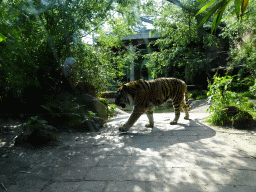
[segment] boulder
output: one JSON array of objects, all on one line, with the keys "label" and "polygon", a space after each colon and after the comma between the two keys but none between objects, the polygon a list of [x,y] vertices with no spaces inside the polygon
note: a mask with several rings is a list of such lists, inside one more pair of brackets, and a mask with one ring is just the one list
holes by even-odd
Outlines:
[{"label": "boulder", "polygon": [[109,92],[104,92],[101,94],[101,98],[116,98],[117,92],[118,91],[107,91]]},{"label": "boulder", "polygon": [[[48,115],[47,121],[49,119],[50,124],[60,128],[71,128],[71,127],[80,129],[84,128],[85,130],[92,131],[98,130],[102,127],[104,122],[108,119],[108,113],[107,106],[92,96],[87,94],[78,95],[74,95],[68,92],[61,92],[56,95],[53,100],[49,101],[44,107],[52,115]],[[95,115],[90,113],[89,111],[91,111],[97,115]],[[88,122],[90,119],[92,122]],[[93,126],[89,125],[93,123]]]},{"label": "boulder", "polygon": [[83,94],[76,97],[76,102],[83,106],[87,111],[91,111],[97,114],[97,116],[103,118],[105,120],[107,120],[108,116],[108,110],[107,105],[106,105],[93,97],[91,95],[85,94]]},{"label": "boulder", "polygon": [[227,114],[227,117],[232,117],[239,113],[239,109],[237,107],[233,106],[228,106],[224,108],[223,111],[224,112]]},{"label": "boulder", "polygon": [[[35,147],[40,147],[46,145],[50,142],[55,141],[57,141],[57,134],[56,136],[57,129],[54,127],[50,125],[48,125],[48,122],[44,120],[39,119],[32,117],[31,117],[29,121],[23,125],[21,134],[15,139],[15,146],[23,146],[29,144]],[[32,122],[31,120],[32,118]]]},{"label": "boulder", "polygon": [[96,88],[88,82],[82,82],[78,83],[75,87],[75,94],[78,95],[84,94],[88,94],[95,97],[96,95]]},{"label": "boulder", "polygon": [[227,124],[232,124],[233,127],[239,129],[247,129],[251,127],[253,123],[254,123],[253,118],[248,112],[240,110],[240,109],[234,106],[228,106],[223,109],[223,113],[226,113],[227,115]]},{"label": "boulder", "polygon": [[92,119],[88,119],[84,121],[84,122],[77,126],[75,127],[77,128],[88,131],[92,132],[96,132],[100,130],[105,122],[104,119],[100,118],[96,118]]},{"label": "boulder", "polygon": [[253,123],[253,118],[248,112],[244,111],[240,111],[235,117],[234,115],[234,122],[233,120],[232,125],[234,128],[241,129],[247,129],[251,127]]}]

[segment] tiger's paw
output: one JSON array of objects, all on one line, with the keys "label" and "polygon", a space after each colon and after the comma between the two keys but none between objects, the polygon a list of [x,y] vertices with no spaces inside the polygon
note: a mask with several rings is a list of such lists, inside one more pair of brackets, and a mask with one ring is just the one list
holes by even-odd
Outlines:
[{"label": "tiger's paw", "polygon": [[177,121],[171,121],[170,124],[173,125],[177,124]]},{"label": "tiger's paw", "polygon": [[185,116],[184,119],[189,119],[189,116]]},{"label": "tiger's paw", "polygon": [[145,127],[152,128],[153,128],[154,124],[151,124],[149,123],[145,125]]},{"label": "tiger's paw", "polygon": [[119,128],[119,131],[124,132],[126,132],[130,129],[128,128],[127,128],[124,124],[123,126]]}]

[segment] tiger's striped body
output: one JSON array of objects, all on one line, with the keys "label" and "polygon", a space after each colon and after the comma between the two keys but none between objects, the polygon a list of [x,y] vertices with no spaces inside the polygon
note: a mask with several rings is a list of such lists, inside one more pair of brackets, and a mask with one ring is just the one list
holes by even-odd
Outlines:
[{"label": "tiger's striped body", "polygon": [[[143,113],[146,113],[149,120],[149,122],[146,127],[154,127],[153,114],[153,107],[158,106],[162,104],[171,99],[174,107],[175,117],[171,124],[177,124],[180,114],[180,108],[184,109],[185,115],[184,119],[189,119],[188,108],[189,110],[188,100],[187,87],[184,81],[174,78],[158,78],[158,79],[146,81],[142,80],[137,80],[126,84],[120,87],[117,92],[117,96],[115,101],[116,105],[118,105],[125,108],[126,104],[134,105],[133,111],[128,121],[123,126],[118,129],[121,131],[128,131],[131,126],[136,122]],[[185,102],[183,101],[185,96]]]}]

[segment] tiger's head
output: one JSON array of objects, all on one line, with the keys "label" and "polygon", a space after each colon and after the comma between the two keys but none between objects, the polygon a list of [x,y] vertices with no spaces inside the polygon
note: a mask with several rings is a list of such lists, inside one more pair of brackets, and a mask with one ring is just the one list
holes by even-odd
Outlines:
[{"label": "tiger's head", "polygon": [[115,100],[115,104],[122,107],[123,109],[124,107],[125,109],[126,105],[131,105],[133,102],[133,100],[130,94],[129,93],[129,87],[126,85],[124,85],[120,87],[117,91],[116,97]]}]

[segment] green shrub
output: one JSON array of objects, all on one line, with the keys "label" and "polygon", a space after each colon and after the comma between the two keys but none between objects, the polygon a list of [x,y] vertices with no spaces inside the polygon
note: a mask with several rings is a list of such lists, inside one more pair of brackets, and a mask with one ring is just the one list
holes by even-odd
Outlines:
[{"label": "green shrub", "polygon": [[[253,78],[247,77],[245,78],[233,78],[233,80],[231,84],[231,90],[237,92],[245,92],[249,90],[249,87],[253,85],[254,83],[254,82]],[[235,77],[237,76],[232,76]]]},{"label": "green shrub", "polygon": [[110,104],[108,100],[105,98],[96,98],[103,103],[108,106],[108,116],[113,117],[114,115],[114,113],[116,106],[115,104]]},{"label": "green shrub", "polygon": [[[28,119],[26,123],[23,124],[22,128],[22,132],[20,135],[21,137],[19,138],[20,142],[22,140],[25,142],[31,142],[32,140],[32,144],[42,144],[46,143],[50,141],[58,141],[57,130],[56,128],[50,125],[48,125],[48,122],[42,119],[38,116],[33,116]],[[27,137],[22,137],[23,134],[24,135]]]},{"label": "green shrub", "polygon": [[114,104],[109,104],[108,107],[108,116],[113,117],[114,116],[114,112],[116,108],[116,105]]},{"label": "green shrub", "polygon": [[241,93],[240,94],[241,97],[246,97],[251,98],[252,94],[248,91]]},{"label": "green shrub", "polygon": [[247,108],[252,109],[254,108],[254,103],[253,102],[249,102],[245,105],[247,105]]},{"label": "green shrub", "polygon": [[249,87],[250,97],[252,99],[256,99],[256,78],[254,81],[254,85],[253,85]]},{"label": "green shrub", "polygon": [[190,98],[197,99],[197,100],[207,98],[207,94],[202,90],[193,90],[189,96]]},{"label": "green shrub", "polygon": [[[237,109],[237,113],[240,113],[240,111],[252,111],[253,109],[254,104],[250,102],[248,102],[248,98],[242,95],[235,92],[229,91],[231,82],[232,82],[234,76],[231,76],[217,77],[217,74],[215,74],[213,84],[208,84],[209,92],[207,93],[208,99],[208,101],[213,101],[213,104],[209,107],[210,108],[206,111],[211,113],[211,114],[206,121],[215,125],[225,125],[236,120],[238,120],[231,115],[230,116],[227,110],[229,108]],[[238,115],[237,118],[239,117]]]},{"label": "green shrub", "polygon": [[214,125],[225,125],[229,123],[229,121],[227,117],[227,114],[222,112],[222,111],[216,111],[210,115],[206,120],[206,122],[210,123]]}]

